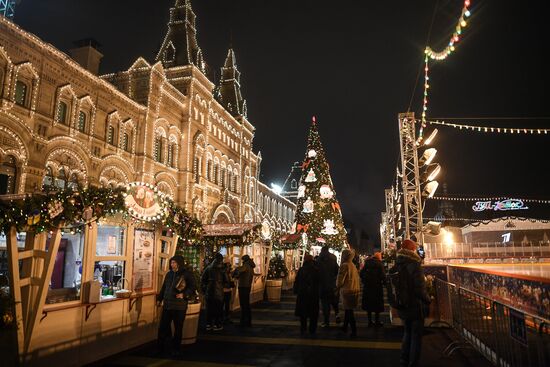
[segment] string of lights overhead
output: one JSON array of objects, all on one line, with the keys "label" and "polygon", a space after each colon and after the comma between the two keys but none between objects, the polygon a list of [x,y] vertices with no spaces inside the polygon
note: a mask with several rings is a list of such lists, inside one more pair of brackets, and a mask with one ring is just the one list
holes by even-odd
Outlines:
[{"label": "string of lights overhead", "polygon": [[427,199],[442,201],[458,201],[462,202],[485,201],[489,201],[512,200],[520,200],[526,203],[531,203],[550,204],[550,200],[542,199],[527,199],[507,196],[495,197],[459,197],[437,196],[432,197]]},{"label": "string of lights overhead", "polygon": [[511,134],[544,134],[546,135],[550,133],[550,129],[544,128],[510,128],[489,126],[471,125],[453,123],[444,121],[435,120],[428,120],[422,119],[422,125],[428,124],[445,126],[455,128],[460,130],[464,130],[476,132],[490,133]]},{"label": "string of lights overhead", "polygon": [[429,61],[432,60],[438,61],[445,60],[451,53],[455,51],[456,45],[459,41],[463,30],[467,25],[466,19],[471,15],[469,8],[471,4],[471,0],[464,0],[464,4],[454,32],[451,37],[446,47],[440,51],[435,51],[428,45],[425,50],[424,89],[422,115],[421,121],[422,121],[419,133],[418,142],[422,141],[423,135],[423,131],[426,126],[426,119],[428,107],[428,90],[430,86],[429,83]]}]

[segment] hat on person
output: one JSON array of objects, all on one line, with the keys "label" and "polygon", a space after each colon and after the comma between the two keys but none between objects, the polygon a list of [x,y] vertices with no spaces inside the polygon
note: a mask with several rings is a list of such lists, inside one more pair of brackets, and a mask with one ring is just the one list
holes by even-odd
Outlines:
[{"label": "hat on person", "polygon": [[413,251],[416,251],[418,245],[417,244],[417,243],[409,239],[405,239],[407,240],[404,240],[401,246],[402,248]]},{"label": "hat on person", "polygon": [[242,260],[245,261],[251,260],[250,259],[249,255],[244,255],[243,257],[242,255]]},{"label": "hat on person", "polygon": [[380,261],[382,260],[382,256],[381,252],[378,252],[374,253],[373,257],[379,260]]}]

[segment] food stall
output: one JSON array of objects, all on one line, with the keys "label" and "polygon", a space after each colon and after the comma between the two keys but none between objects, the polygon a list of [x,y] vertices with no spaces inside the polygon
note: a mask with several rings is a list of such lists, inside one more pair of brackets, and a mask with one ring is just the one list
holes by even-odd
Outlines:
[{"label": "food stall", "polygon": [[285,234],[279,237],[278,241],[274,241],[274,250],[282,254],[286,266],[288,270],[288,275],[283,279],[282,290],[289,290],[293,288],[296,275],[301,265],[301,253],[300,246],[301,236],[298,234]]},{"label": "food stall", "polygon": [[[220,252],[224,257],[224,261],[229,261],[233,270],[242,264],[242,256],[247,255],[253,260],[256,266],[254,270],[255,275],[253,281],[250,298],[251,303],[262,301],[264,297],[265,285],[271,251],[271,244],[267,238],[268,234],[266,229],[259,223],[226,223],[222,224],[212,224],[203,226],[204,233],[202,239],[206,254],[206,258],[216,252]],[[235,293],[239,290],[234,289],[232,299],[232,309],[239,308],[238,297]]]},{"label": "food stall", "polygon": [[156,339],[159,310],[156,304],[156,294],[169,265],[169,258],[175,254],[179,238],[196,243],[201,233],[200,223],[192,219],[168,197],[158,191],[154,186],[144,183],[133,183],[124,189],[97,188],[91,187],[81,191],[58,192],[1,200],[0,208],[6,215],[0,222],[2,233],[0,244],[7,252],[9,284],[14,306],[12,330],[16,333],[17,347],[20,362],[26,365],[83,365]]}]

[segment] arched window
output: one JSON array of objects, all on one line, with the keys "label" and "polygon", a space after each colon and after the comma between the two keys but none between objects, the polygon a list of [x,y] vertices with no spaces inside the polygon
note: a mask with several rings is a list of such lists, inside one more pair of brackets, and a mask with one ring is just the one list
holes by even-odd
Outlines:
[{"label": "arched window", "polygon": [[212,181],[212,161],[210,158],[207,162],[207,168],[206,166],[207,172],[206,170],[207,179],[210,181]]},{"label": "arched window", "polygon": [[167,165],[171,167],[174,167],[174,158],[175,148],[175,144],[171,143],[168,145],[167,160]]},{"label": "arched window", "polygon": [[80,110],[78,118],[78,122],[77,127],[78,131],[82,132],[86,132],[86,130],[87,116],[85,112],[81,111]]},{"label": "arched window", "polygon": [[51,167],[47,166],[46,169],[45,175],[43,179],[43,188],[49,188],[53,187],[54,183],[54,179],[53,174]]},{"label": "arched window", "polygon": [[16,104],[24,107],[27,106],[27,101],[28,89],[27,85],[23,82],[19,80],[16,82],[15,95],[15,102]]},{"label": "arched window", "polygon": [[4,161],[0,165],[0,194],[16,194],[16,184],[17,170],[15,157],[10,155],[6,157]]},{"label": "arched window", "polygon": [[162,155],[163,147],[162,136],[157,136],[155,139],[155,147],[154,156],[156,161],[162,163],[163,159],[163,153]]},{"label": "arched window", "polygon": [[222,188],[225,188],[226,184],[226,169],[222,167],[221,170],[221,184]]},{"label": "arched window", "polygon": [[107,143],[114,145],[115,135],[115,130],[113,126],[111,125],[109,125],[107,131]]},{"label": "arched window", "polygon": [[67,103],[63,102],[60,102],[58,106],[57,117],[57,118],[56,122],[64,124],[67,124],[67,113],[68,107]]},{"label": "arched window", "polygon": [[213,180],[215,184],[219,184],[219,165],[218,163],[214,163],[213,174]]},{"label": "arched window", "polygon": [[58,175],[55,181],[55,187],[61,190],[64,190],[67,184],[67,176],[64,168],[61,168],[58,173]]},{"label": "arched window", "polygon": [[165,62],[171,62],[175,61],[175,56],[176,52],[175,48],[172,43],[169,43],[169,44],[165,51]]},{"label": "arched window", "polygon": [[233,190],[236,194],[238,192],[238,188],[237,185],[238,181],[238,177],[239,176],[235,175],[233,177]]},{"label": "arched window", "polygon": [[294,178],[291,182],[291,189],[297,189],[298,187],[297,182]]},{"label": "arched window", "polygon": [[129,136],[127,132],[123,133],[121,144],[121,148],[125,151],[129,151]]},{"label": "arched window", "polygon": [[227,182],[228,188],[230,191],[234,191],[234,188],[232,187],[233,179],[233,175],[231,171],[231,168],[228,169],[228,173]]},{"label": "arched window", "polygon": [[195,181],[197,183],[199,183],[200,171],[200,167],[199,158],[195,156],[193,166]]}]

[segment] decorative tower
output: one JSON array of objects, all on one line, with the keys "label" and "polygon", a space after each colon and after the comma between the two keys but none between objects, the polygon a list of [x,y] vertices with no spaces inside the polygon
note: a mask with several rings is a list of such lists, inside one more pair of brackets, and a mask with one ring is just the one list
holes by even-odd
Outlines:
[{"label": "decorative tower", "polygon": [[295,203],[297,202],[298,190],[298,183],[300,182],[300,178],[302,173],[302,162],[294,162],[289,175],[283,185],[281,195],[291,201]]},{"label": "decorative tower", "polygon": [[232,48],[229,48],[227,56],[224,65],[221,69],[221,78],[215,94],[216,99],[235,117],[240,116],[246,116],[247,114],[246,102],[242,96],[240,86],[240,73],[237,68],[235,54]]},{"label": "decorative tower", "polygon": [[170,19],[168,25],[168,30],[157,55],[154,61],[162,61],[164,68],[169,68],[179,66],[194,65],[198,68],[205,74],[206,72],[206,65],[204,61],[202,51],[199,46],[196,38],[195,15],[192,9],[190,0],[176,0],[174,7],[170,9]]}]

